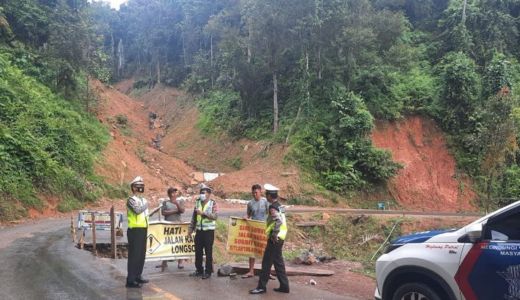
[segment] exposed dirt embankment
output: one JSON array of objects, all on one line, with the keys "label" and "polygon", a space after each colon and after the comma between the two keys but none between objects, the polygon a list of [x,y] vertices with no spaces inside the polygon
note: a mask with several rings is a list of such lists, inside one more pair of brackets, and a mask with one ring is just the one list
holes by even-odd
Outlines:
[{"label": "exposed dirt embankment", "polygon": [[395,178],[390,181],[388,185],[391,194],[403,208],[415,210],[456,211],[473,211],[472,201],[476,196],[470,180],[463,174],[457,171],[455,159],[448,151],[443,133],[432,120],[417,116],[413,116],[401,121],[388,123],[379,122],[372,134],[372,139],[375,146],[389,150],[392,154],[394,160],[401,163],[404,167]]},{"label": "exposed dirt embankment", "polygon": [[[196,125],[199,115],[192,99],[175,89],[158,86],[139,97],[145,109],[157,112],[161,121],[161,131],[164,137],[161,144],[163,152],[173,157],[178,157],[199,171],[221,173],[225,174],[210,183],[222,197],[235,193],[249,193],[251,186],[256,183],[262,184],[268,182],[276,185],[282,189],[282,196],[289,197],[300,192],[302,187],[300,181],[298,169],[294,166],[284,164],[283,159],[288,149],[282,145],[275,145],[264,142],[251,141],[246,139],[232,140],[225,135],[215,136],[202,134]],[[123,91],[127,87],[122,87]]]},{"label": "exposed dirt embankment", "polygon": [[[148,130],[148,114],[143,105],[134,100],[115,89],[105,86],[97,80],[91,83],[101,99],[98,117],[101,122],[108,125],[112,139],[102,155],[102,160],[96,165],[96,173],[102,175],[109,182],[113,184],[123,184],[126,188],[128,182],[137,175],[143,176],[147,189],[146,194],[153,199],[165,196],[165,192],[168,186],[178,185],[183,186],[190,181],[189,173],[193,170],[181,160],[167,155],[151,147],[151,140],[157,134],[156,130]],[[126,117],[128,121],[127,129],[123,130],[117,120],[118,115]]]}]

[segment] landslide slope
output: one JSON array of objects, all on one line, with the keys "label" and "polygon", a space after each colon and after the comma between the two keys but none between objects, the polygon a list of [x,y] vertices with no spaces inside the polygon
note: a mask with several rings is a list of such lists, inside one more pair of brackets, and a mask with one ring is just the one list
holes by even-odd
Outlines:
[{"label": "landslide slope", "polygon": [[400,163],[405,167],[388,183],[389,192],[403,208],[415,210],[444,211],[471,211],[475,209],[472,203],[476,196],[471,182],[464,173],[457,171],[455,159],[448,150],[444,135],[433,120],[419,116],[410,116],[401,121],[393,122],[378,122],[372,134],[372,139],[375,146],[389,150],[392,154],[394,160]]},{"label": "landslide slope", "polygon": [[[138,97],[146,111],[153,111],[158,113],[160,120],[159,132],[163,137],[161,143],[162,151],[172,157],[176,157],[182,160],[199,172],[211,172],[224,174],[210,183],[220,197],[226,197],[249,194],[251,186],[256,183],[264,184],[268,182],[276,185],[282,189],[284,197],[291,198],[295,195],[300,193],[303,187],[297,167],[284,163],[284,157],[288,149],[282,145],[277,145],[266,142],[260,142],[243,139],[237,141],[232,140],[224,134],[219,136],[213,136],[203,135],[197,127],[199,113],[192,99],[175,89],[161,86],[156,87]],[[122,92],[129,92],[128,82],[122,82],[117,86]],[[176,166],[163,166],[167,168]]]},{"label": "landslide slope", "polygon": [[[314,189],[303,182],[298,168],[284,161],[284,157],[288,150],[286,146],[242,139],[235,142],[225,135],[217,136],[203,135],[197,127],[199,113],[192,98],[177,90],[159,85],[153,89],[135,97],[140,103],[114,90],[109,91],[111,99],[125,99],[121,107],[111,112],[112,116],[123,111],[129,115],[138,113],[140,119],[133,121],[136,127],[144,129],[138,133],[142,145],[144,140],[150,141],[157,133],[162,136],[162,152],[147,147],[147,153],[155,154],[154,158],[156,162],[158,153],[166,154],[168,160],[162,160],[156,164],[158,170],[167,170],[172,173],[169,178],[177,178],[179,183],[185,186],[194,185],[193,171],[224,173],[211,183],[221,197],[248,193],[252,184],[269,182],[277,185],[284,191],[283,196],[289,198],[298,197]],[[389,150],[392,154],[394,160],[402,164],[404,168],[387,185],[388,192],[403,209],[443,211],[475,211],[472,202],[476,196],[471,182],[466,175],[457,170],[455,161],[448,149],[443,133],[431,119],[419,116],[410,116],[398,122],[378,122],[372,134],[372,139],[375,146]],[[160,119],[160,128],[151,131],[147,129],[147,115],[149,111],[157,112]],[[132,80],[118,83],[119,91],[132,94]],[[112,172],[119,168],[118,159],[121,151],[110,154],[111,150],[106,153],[113,156],[108,161],[115,161]],[[116,149],[129,148],[134,152],[140,143],[136,141],[131,145],[121,145]],[[378,196],[369,194],[364,195],[373,202]],[[309,196],[319,201],[322,197],[311,194]],[[342,201],[337,206],[349,205]],[[325,205],[329,202],[321,199]]]}]

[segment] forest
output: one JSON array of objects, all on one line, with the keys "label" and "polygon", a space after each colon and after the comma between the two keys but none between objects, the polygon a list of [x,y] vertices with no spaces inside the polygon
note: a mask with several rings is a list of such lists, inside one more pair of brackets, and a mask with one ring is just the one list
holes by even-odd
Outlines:
[{"label": "forest", "polygon": [[[133,77],[135,90],[164,84],[179,88],[195,96],[201,117],[198,123],[202,131],[212,135],[226,134],[236,139],[247,138],[291,145],[289,159],[297,163],[320,187],[339,193],[362,190],[385,184],[402,166],[392,160],[389,153],[373,146],[369,137],[375,121],[393,121],[411,115],[423,115],[434,119],[445,132],[459,169],[468,174],[476,184],[480,197],[493,206],[510,203],[520,193],[520,176],[518,140],[520,115],[518,92],[520,85],[520,0],[134,0],[130,0],[117,11],[104,2],[80,0],[0,0],[0,157],[0,198],[8,198],[38,191],[60,192],[81,203],[92,192],[72,193],[73,188],[56,184],[65,178],[73,177],[78,185],[97,180],[91,171],[92,161],[106,139],[106,131],[92,119],[96,101],[87,84],[90,77],[110,83]],[[64,130],[58,122],[75,122],[66,118],[75,118],[85,125]],[[89,151],[84,163],[69,159],[82,151]],[[38,129],[36,122],[46,124],[49,134]],[[89,141],[93,132],[104,137]],[[15,110],[22,104],[28,107],[21,112]],[[56,107],[63,115],[57,122]],[[14,188],[21,182],[28,188]]]}]

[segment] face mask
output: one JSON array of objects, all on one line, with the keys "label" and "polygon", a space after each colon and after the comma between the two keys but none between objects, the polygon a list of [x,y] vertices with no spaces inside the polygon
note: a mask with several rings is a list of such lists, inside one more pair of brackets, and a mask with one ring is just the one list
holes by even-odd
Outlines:
[{"label": "face mask", "polygon": [[205,201],[206,199],[206,198],[205,194],[200,194],[199,197],[201,201]]}]

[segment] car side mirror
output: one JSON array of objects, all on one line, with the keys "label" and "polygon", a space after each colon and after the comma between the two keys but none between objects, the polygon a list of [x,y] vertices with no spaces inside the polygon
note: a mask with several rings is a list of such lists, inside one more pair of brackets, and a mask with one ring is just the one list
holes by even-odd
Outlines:
[{"label": "car side mirror", "polygon": [[457,241],[460,243],[475,243],[481,240],[481,232],[469,232],[459,237]]},{"label": "car side mirror", "polygon": [[461,236],[457,241],[460,243],[475,243],[481,240],[482,238],[482,224],[472,224],[466,229],[466,233]]}]

